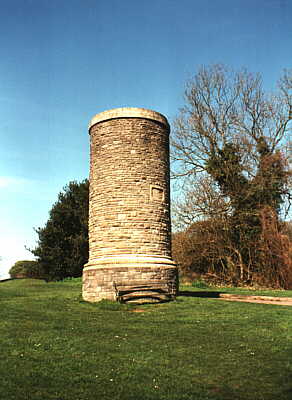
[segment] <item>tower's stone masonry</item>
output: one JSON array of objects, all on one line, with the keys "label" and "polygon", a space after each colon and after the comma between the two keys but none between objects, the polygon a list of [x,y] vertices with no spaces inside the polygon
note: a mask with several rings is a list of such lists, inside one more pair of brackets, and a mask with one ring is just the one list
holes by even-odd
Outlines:
[{"label": "tower's stone masonry", "polygon": [[97,301],[104,299],[116,299],[122,293],[142,298],[152,297],[157,300],[162,300],[175,295],[177,288],[177,269],[171,258],[169,173],[169,126],[165,117],[154,111],[136,108],[120,108],[98,114],[91,121],[89,131],[91,139],[89,227],[89,260],[83,270],[83,296],[86,301]]}]

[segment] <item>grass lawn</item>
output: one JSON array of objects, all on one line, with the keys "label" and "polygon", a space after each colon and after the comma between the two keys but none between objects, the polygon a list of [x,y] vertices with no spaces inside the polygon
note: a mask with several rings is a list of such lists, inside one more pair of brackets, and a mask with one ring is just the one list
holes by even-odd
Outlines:
[{"label": "grass lawn", "polygon": [[[17,280],[0,283],[1,320],[0,325],[0,374],[1,400],[176,400],[292,400],[292,307],[273,305],[230,302],[207,297],[179,296],[176,301],[162,304],[137,306],[106,302],[91,305],[80,300],[81,283],[79,279],[57,283],[46,283],[35,280]],[[258,294],[263,292],[220,288],[219,292]],[[268,292],[264,294],[292,297],[292,291]],[[206,290],[193,287],[182,287],[183,292]]]}]

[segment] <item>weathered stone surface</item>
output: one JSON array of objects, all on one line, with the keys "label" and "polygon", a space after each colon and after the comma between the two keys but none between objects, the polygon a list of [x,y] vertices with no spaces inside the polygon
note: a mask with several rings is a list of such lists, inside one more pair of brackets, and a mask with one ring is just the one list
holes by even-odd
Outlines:
[{"label": "weathered stone surface", "polygon": [[113,287],[113,282],[132,281],[149,282],[158,279],[168,282],[171,294],[175,293],[173,288],[177,286],[177,276],[176,267],[171,258],[170,223],[169,162],[169,126],[167,120],[160,114],[150,110],[131,108],[123,108],[100,113],[94,117],[89,125],[91,142],[89,229],[89,260],[83,271],[83,298],[89,301],[98,301],[104,298],[116,298],[116,293]]},{"label": "weathered stone surface", "polygon": [[105,298],[112,300],[117,300],[119,292],[127,290],[133,291],[133,287],[134,289],[147,287],[141,292],[140,290],[139,294],[145,296],[145,302],[150,297],[155,297],[164,301],[167,296],[170,299],[176,296],[177,290],[177,270],[174,266],[169,268],[163,267],[152,267],[149,272],[147,266],[145,271],[143,267],[124,266],[122,270],[110,265],[92,269],[88,268],[84,271],[83,278],[83,298],[88,301],[98,301]]}]

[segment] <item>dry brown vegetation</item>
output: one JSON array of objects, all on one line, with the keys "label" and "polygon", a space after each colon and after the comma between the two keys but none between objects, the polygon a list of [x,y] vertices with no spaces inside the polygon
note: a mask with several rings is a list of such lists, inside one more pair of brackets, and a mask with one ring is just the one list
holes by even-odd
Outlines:
[{"label": "dry brown vegetation", "polygon": [[[230,243],[227,231],[221,221],[202,221],[195,223],[190,227],[184,231],[174,233],[172,239],[173,258],[177,262],[181,277],[186,280],[202,279],[207,282],[215,284],[262,286],[267,287],[292,289],[292,243],[290,234],[281,233],[272,221],[266,217],[262,219],[265,225],[263,229],[262,235],[257,243],[250,249],[250,253],[254,251],[260,264],[255,266],[251,264],[245,265],[242,260],[241,254]],[[284,224],[283,231],[289,230],[289,224]]]}]

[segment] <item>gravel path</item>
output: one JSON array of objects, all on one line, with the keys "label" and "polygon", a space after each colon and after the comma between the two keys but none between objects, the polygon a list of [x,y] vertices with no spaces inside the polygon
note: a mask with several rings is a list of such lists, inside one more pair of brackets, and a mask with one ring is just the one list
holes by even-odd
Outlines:
[{"label": "gravel path", "polygon": [[279,305],[292,306],[292,298],[286,297],[280,297],[258,296],[242,295],[228,294],[223,294],[223,293],[219,295],[219,299],[223,300],[232,301],[250,302],[255,303],[270,304]]}]

